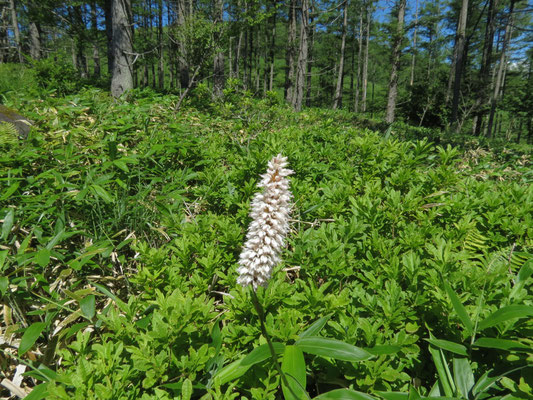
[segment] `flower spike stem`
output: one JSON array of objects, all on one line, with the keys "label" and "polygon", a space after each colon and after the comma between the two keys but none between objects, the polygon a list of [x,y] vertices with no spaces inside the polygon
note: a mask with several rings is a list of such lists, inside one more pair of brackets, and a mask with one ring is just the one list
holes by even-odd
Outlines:
[{"label": "flower spike stem", "polygon": [[280,375],[282,381],[284,385],[288,388],[295,399],[299,398],[298,397],[291,386],[288,383],[287,377],[282,370],[280,365],[277,360],[277,356],[270,337],[266,329],[264,322],[264,311],[260,303],[255,290],[252,288],[250,289],[251,294],[252,302],[257,312],[259,317],[262,334],[266,338],[273,362],[276,369]]}]

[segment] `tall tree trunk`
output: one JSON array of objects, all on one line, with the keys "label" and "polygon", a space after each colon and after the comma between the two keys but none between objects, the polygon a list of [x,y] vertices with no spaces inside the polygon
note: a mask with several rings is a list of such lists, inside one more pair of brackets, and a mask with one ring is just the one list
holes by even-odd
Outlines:
[{"label": "tall tree trunk", "polygon": [[364,55],[363,61],[362,84],[362,99],[361,97],[362,112],[366,112],[367,106],[367,97],[368,75],[369,49],[369,42],[370,30],[372,15],[372,2],[369,0],[366,10],[365,40]]},{"label": "tall tree trunk", "polygon": [[401,46],[403,35],[403,28],[406,5],[406,0],[399,0],[398,5],[397,25],[395,34],[393,38],[393,42],[391,60],[391,71],[389,83],[387,107],[386,110],[386,123],[390,124],[394,122],[395,118],[395,112],[397,96],[398,72],[400,66]]},{"label": "tall tree trunk", "polygon": [[[314,23],[314,15],[312,9],[311,9],[309,17],[310,25],[308,30],[309,34],[308,59],[307,65],[306,86],[306,92],[305,99],[306,99],[305,103],[307,107],[311,107],[311,100],[312,78],[312,72],[314,40],[315,35],[314,30],[315,30]],[[312,7],[312,4],[309,5]]]},{"label": "tall tree trunk", "polygon": [[0,63],[9,62],[9,52],[8,31],[8,27],[9,23],[7,22],[8,16],[8,10],[6,6],[1,4],[0,9]]},{"label": "tall tree trunk", "polygon": [[[189,87],[190,77],[189,66],[187,62],[188,56],[186,50],[186,45],[184,42],[185,38],[181,37],[178,42],[179,62],[178,60],[179,70],[179,76],[181,89],[185,89]],[[177,19],[178,27],[183,28],[187,21],[186,14],[187,16],[187,8],[184,0],[178,0],[177,4],[178,8],[177,13]],[[193,14],[189,14],[188,17],[191,18]]]},{"label": "tall tree trunk", "polygon": [[462,5],[459,17],[455,42],[454,53],[454,62],[453,95],[451,111],[450,124],[456,130],[458,126],[457,124],[459,104],[462,74],[464,65],[465,44],[466,38],[465,39],[468,9],[468,0],[462,0]]},{"label": "tall tree trunk", "polygon": [[288,23],[288,32],[286,56],[285,84],[284,89],[284,94],[285,100],[291,104],[294,104],[294,90],[295,62],[296,33],[296,0],[290,0],[289,4]]},{"label": "tall tree trunk", "polygon": [[273,0],[273,13],[271,17],[271,33],[269,53],[269,75],[268,90],[271,91],[273,90],[274,78],[275,56],[275,46],[276,30],[277,8],[276,10],[277,4],[277,0]]},{"label": "tall tree trunk", "polygon": [[343,86],[344,76],[344,70],[345,48],[347,27],[348,1],[349,0],[345,0],[343,8],[343,24],[342,29],[341,48],[339,62],[339,67],[336,87],[333,104],[333,109],[336,109],[342,107]]},{"label": "tall tree trunk", "polygon": [[101,75],[101,70],[99,49],[98,34],[98,29],[97,12],[96,1],[93,0],[91,3],[91,12],[90,16],[91,20],[91,29],[93,52],[93,76],[99,78]]},{"label": "tall tree trunk", "polygon": [[[224,65],[224,54],[222,49],[215,55],[214,64],[214,74],[213,89],[215,97],[222,97],[225,84]],[[215,17],[214,24],[219,27],[219,30],[215,32],[215,45],[220,47],[221,35],[221,28],[223,20],[223,4],[224,4],[222,0],[214,0]]]},{"label": "tall tree trunk", "polygon": [[488,99],[489,95],[490,69],[492,58],[492,52],[495,30],[495,16],[498,5],[498,0],[488,0],[488,10],[484,41],[481,66],[479,74],[479,87],[477,91],[476,101],[475,105],[476,111],[473,122],[473,131],[474,135],[479,136],[481,132],[482,121],[486,113],[485,111],[485,107],[489,101]]},{"label": "tall tree trunk", "polygon": [[504,74],[507,67],[507,50],[511,37],[513,18],[514,7],[516,0],[511,0],[509,8],[503,43],[500,58],[498,69],[494,86],[494,90],[490,104],[490,111],[487,126],[487,136],[491,138],[496,108],[501,96],[502,89],[504,85]]},{"label": "tall tree trunk", "polygon": [[418,0],[416,0],[415,17],[415,26],[413,36],[413,48],[411,64],[410,85],[411,86],[413,86],[414,82],[415,65],[415,61],[417,48],[417,40],[418,18],[418,13],[419,5]]},{"label": "tall tree trunk", "polygon": [[159,90],[163,90],[165,85],[164,78],[164,53],[163,30],[163,0],[158,0],[158,44],[159,52],[158,75],[158,86]]},{"label": "tall tree trunk", "polygon": [[293,100],[293,106],[296,111],[301,111],[302,107],[305,88],[308,58],[308,35],[309,13],[309,0],[302,0],[301,13],[300,38],[297,67]]},{"label": "tall tree trunk", "polygon": [[132,66],[133,36],[131,13],[131,4],[130,0],[112,0],[113,42],[112,40],[113,58],[113,70],[111,84],[111,94],[115,97],[119,97],[125,92],[133,88],[133,70]]},{"label": "tall tree trunk", "polygon": [[13,29],[17,51],[19,63],[23,63],[23,59],[21,42],[20,37],[20,31],[18,23],[16,4],[15,0],[10,0],[11,18],[11,22]]},{"label": "tall tree trunk", "polygon": [[355,87],[354,106],[354,112],[359,112],[359,104],[361,80],[362,61],[363,33],[363,5],[361,5],[359,20],[359,25],[358,48],[358,52],[357,71]]},{"label": "tall tree trunk", "polygon": [[111,76],[113,72],[113,59],[114,55],[113,48],[113,25],[112,0],[105,0],[104,3],[105,25],[105,28],[107,40],[107,60],[108,74]]}]

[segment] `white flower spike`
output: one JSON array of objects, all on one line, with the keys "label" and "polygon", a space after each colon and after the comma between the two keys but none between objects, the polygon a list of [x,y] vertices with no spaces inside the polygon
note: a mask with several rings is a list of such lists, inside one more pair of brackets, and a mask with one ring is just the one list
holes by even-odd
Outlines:
[{"label": "white flower spike", "polygon": [[262,175],[258,187],[263,188],[262,192],[257,193],[252,200],[250,216],[252,221],[248,229],[244,246],[240,256],[237,283],[245,287],[252,283],[254,290],[259,286],[266,286],[271,275],[273,267],[281,261],[279,254],[284,245],[284,240],[289,228],[290,204],[292,197],[289,187],[289,181],[288,176],[294,172],[286,168],[288,164],[287,158],[279,154],[269,161],[266,174]]}]

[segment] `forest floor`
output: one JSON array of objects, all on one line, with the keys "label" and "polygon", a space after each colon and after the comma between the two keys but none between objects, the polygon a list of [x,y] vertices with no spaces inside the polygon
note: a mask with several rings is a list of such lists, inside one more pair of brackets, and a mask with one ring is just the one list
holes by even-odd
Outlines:
[{"label": "forest floor", "polygon": [[25,142],[0,128],[0,361],[0,399],[31,392],[27,399],[240,399],[294,398],[272,362],[249,291],[236,285],[236,265],[249,221],[250,202],[269,159],[280,152],[289,158],[293,204],[288,244],[267,288],[257,293],[266,314],[265,323],[284,371],[304,398],[401,399],[430,397],[527,399],[533,397],[533,172],[530,147],[445,136],[399,124],[382,133],[350,112],[313,109],[295,113],[273,100],[256,100],[239,93],[229,93],[224,103],[214,104],[200,97],[174,112],[177,97],[134,90],[125,101],[113,101],[105,91],[87,88],[74,95],[41,99],[7,98],[6,103],[34,121],[33,131]]}]

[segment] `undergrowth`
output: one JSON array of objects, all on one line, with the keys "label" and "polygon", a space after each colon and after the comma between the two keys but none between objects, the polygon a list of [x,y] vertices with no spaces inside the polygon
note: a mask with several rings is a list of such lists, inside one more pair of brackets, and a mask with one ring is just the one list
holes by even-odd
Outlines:
[{"label": "undergrowth", "polygon": [[[8,379],[17,364],[26,364],[25,386],[34,388],[33,398],[68,399],[281,398],[279,375],[267,358],[257,362],[223,383],[218,377],[225,366],[265,343],[248,292],[236,285],[236,269],[256,183],[272,155],[284,153],[295,173],[291,180],[294,202],[288,248],[261,300],[266,312],[266,327],[276,342],[293,343],[308,326],[323,316],[321,335],[374,351],[374,358],[358,363],[307,355],[307,391],[314,396],[342,386],[387,399],[437,395],[469,399],[532,396],[532,367],[533,298],[531,289],[533,218],[532,170],[527,150],[501,146],[495,150],[479,142],[458,147],[443,139],[437,143],[402,131],[402,125],[381,133],[363,127],[349,112],[311,109],[296,114],[271,99],[259,101],[230,90],[227,102],[218,104],[190,103],[175,113],[176,96],[134,91],[126,99],[115,102],[105,92],[87,88],[73,96],[38,99],[6,97],[6,102],[36,123],[27,140],[2,146],[0,160],[0,295],[4,306],[0,332],[0,369]],[[447,371],[457,388],[449,396],[442,371]],[[485,384],[493,376],[498,377],[482,393],[477,384]]]}]

